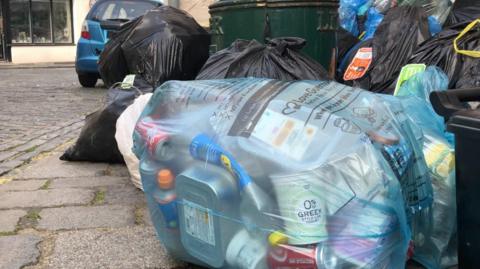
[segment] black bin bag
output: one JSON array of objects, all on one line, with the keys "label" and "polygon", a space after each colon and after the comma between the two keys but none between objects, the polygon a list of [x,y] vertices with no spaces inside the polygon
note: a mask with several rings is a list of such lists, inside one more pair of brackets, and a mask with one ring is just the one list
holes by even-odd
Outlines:
[{"label": "black bin bag", "polygon": [[293,37],[269,39],[265,45],[255,40],[236,40],[231,46],[216,53],[211,56],[198,75],[197,80],[249,77],[268,78],[282,80],[315,80],[326,79],[328,75],[324,68],[317,62],[301,53],[300,50],[305,46],[306,42],[304,39]]},{"label": "black bin bag", "polygon": [[[390,9],[377,29],[372,40],[366,40],[356,46],[356,50],[350,51],[346,57],[348,59],[353,59],[359,49],[371,45],[372,51],[372,61],[366,74],[360,78],[343,82],[350,86],[356,86],[374,92],[386,93],[391,94],[394,90],[396,80],[403,66],[407,64],[413,53],[419,45],[430,37],[428,18],[424,10],[420,7],[406,6],[401,6]],[[349,60],[344,66],[341,72],[345,72],[350,63]]]},{"label": "black bin bag", "polygon": [[473,1],[467,4],[463,1],[457,0],[455,4],[453,9],[447,18],[444,26],[451,26],[463,22],[472,21],[480,17],[480,1]]},{"label": "black bin bag", "polygon": [[109,87],[115,83],[123,80],[125,76],[130,73],[124,56],[121,47],[122,44],[129,35],[132,30],[138,23],[141,17],[140,17],[122,25],[121,29],[117,32],[113,34],[113,36],[106,45],[100,56],[98,66],[101,78],[106,86]]},{"label": "black bin bag", "polygon": [[105,49],[100,56],[99,69],[102,78],[107,85],[121,81],[126,74],[137,74],[143,76],[146,81],[155,88],[167,80],[193,80],[209,56],[210,35],[188,13],[169,6],[161,6],[149,11],[144,15],[123,26],[121,30],[107,44]]},{"label": "black bin bag", "polygon": [[125,109],[134,102],[135,98],[144,93],[152,92],[153,88],[139,76],[136,76],[133,87],[126,89],[122,89],[119,84],[109,89],[106,100],[105,106],[101,109],[87,116],[79,137],[74,145],[66,150],[60,159],[67,161],[85,161],[96,162],[119,163],[124,163],[123,157],[118,148],[115,138],[116,126],[116,122],[118,118]]},{"label": "black bin bag", "polygon": [[[450,81],[449,86],[450,89],[464,89],[480,87],[480,58],[473,57],[457,53],[454,48],[453,42],[459,35],[472,21],[462,22],[445,29],[434,37],[421,44],[415,51],[408,63],[422,63],[428,65],[435,65],[441,68],[448,76]],[[463,50],[480,51],[480,28],[478,25],[458,40],[458,47]]]}]

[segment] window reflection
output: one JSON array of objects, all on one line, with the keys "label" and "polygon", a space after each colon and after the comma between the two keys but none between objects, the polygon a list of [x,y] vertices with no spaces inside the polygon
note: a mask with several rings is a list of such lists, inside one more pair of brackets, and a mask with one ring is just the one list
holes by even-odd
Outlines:
[{"label": "window reflection", "polygon": [[50,9],[50,0],[32,0],[31,13],[32,24],[33,36],[33,43],[51,43],[52,41],[51,23],[50,18],[51,18]]},{"label": "window reflection", "polygon": [[29,9],[29,0],[11,0],[10,3],[11,30],[12,38],[12,43],[31,43],[31,39]]},{"label": "window reflection", "polygon": [[53,12],[54,16],[53,19],[53,27],[54,33],[55,43],[72,43],[72,19],[70,1],[68,0],[53,0]]}]

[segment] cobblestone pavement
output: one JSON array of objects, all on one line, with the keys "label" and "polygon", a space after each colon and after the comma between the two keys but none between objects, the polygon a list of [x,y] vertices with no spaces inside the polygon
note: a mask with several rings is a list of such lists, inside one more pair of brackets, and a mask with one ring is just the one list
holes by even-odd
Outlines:
[{"label": "cobblestone pavement", "polygon": [[73,68],[39,68],[37,69],[0,69],[0,175],[4,174],[10,170],[27,162],[33,157],[42,152],[51,150],[67,140],[76,137],[83,124],[84,116],[99,107],[106,90],[101,88],[89,89],[81,88],[77,81],[75,72]]},{"label": "cobblestone pavement", "polygon": [[188,266],[171,258],[160,244],[150,221],[143,194],[131,184],[125,165],[62,162],[58,158],[77,136],[83,124],[84,115],[99,107],[106,89],[82,89],[77,85],[74,69],[0,69],[0,269],[28,268],[32,269],[49,268],[184,268]]}]

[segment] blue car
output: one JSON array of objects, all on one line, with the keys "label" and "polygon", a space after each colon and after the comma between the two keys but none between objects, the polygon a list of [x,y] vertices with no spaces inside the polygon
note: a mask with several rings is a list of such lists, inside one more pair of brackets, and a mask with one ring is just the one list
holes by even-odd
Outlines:
[{"label": "blue car", "polygon": [[99,77],[98,66],[99,56],[112,33],[119,29],[123,23],[140,16],[144,14],[148,11],[163,4],[161,0],[98,0],[93,6],[87,15],[81,30],[81,36],[77,44],[76,62],[75,64],[76,70],[80,84],[84,87],[94,87]]}]

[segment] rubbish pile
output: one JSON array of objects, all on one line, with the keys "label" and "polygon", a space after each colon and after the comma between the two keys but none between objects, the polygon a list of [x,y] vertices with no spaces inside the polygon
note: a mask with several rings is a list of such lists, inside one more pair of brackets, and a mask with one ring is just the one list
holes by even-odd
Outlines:
[{"label": "rubbish pile", "polygon": [[339,15],[341,28],[337,32],[336,58],[329,73],[319,63],[303,54],[302,49],[308,41],[297,37],[286,37],[262,40],[240,39],[208,57],[209,36],[188,14],[170,7],[157,8],[125,25],[108,43],[100,61],[100,72],[107,85],[123,80],[128,73],[136,74],[134,84],[116,85],[108,92],[118,94],[106,107],[89,118],[76,145],[61,158],[72,160],[126,162],[135,185],[144,190],[153,223],[164,246],[177,258],[206,267],[252,269],[319,268],[405,268],[406,261],[413,259],[429,269],[446,268],[457,264],[454,137],[446,131],[444,119],[436,114],[429,100],[430,92],[460,88],[480,87],[480,5],[457,8],[452,0],[340,0]]}]

